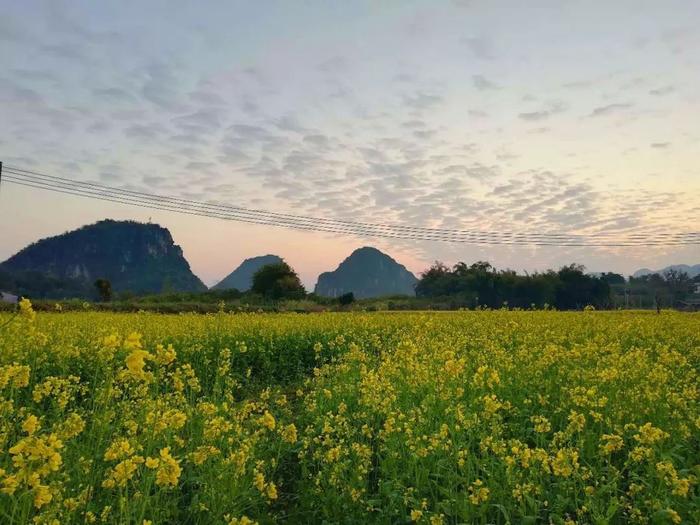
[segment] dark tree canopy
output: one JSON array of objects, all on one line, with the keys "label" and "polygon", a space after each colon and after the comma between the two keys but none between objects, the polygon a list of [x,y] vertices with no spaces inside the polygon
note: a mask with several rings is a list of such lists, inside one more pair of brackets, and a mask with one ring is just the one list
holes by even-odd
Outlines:
[{"label": "dark tree canopy", "polygon": [[345,306],[351,304],[355,301],[355,297],[353,292],[348,292],[338,297],[338,303],[341,305]]},{"label": "dark tree canopy", "polygon": [[662,273],[647,274],[639,277],[630,277],[625,289],[631,297],[630,301],[632,305],[645,307],[656,306],[675,306],[684,301],[694,293],[695,284],[687,273],[674,269],[670,269]]},{"label": "dark tree canopy", "polygon": [[617,273],[611,272],[604,272],[600,274],[600,278],[606,282],[611,285],[624,285],[626,281],[623,275]]},{"label": "dark tree canopy", "polygon": [[94,285],[102,302],[107,302],[111,301],[112,297],[112,287],[110,281],[107,279],[100,278],[95,281]]},{"label": "dark tree canopy", "polygon": [[272,299],[281,299],[286,298],[290,299],[301,298],[305,296],[305,290],[297,274],[285,261],[278,263],[266,265],[257,270],[253,276],[252,291],[265,297]]},{"label": "dark tree canopy", "polygon": [[479,261],[470,265],[460,262],[451,269],[439,262],[424,272],[416,288],[417,295],[423,297],[457,297],[464,304],[471,306],[483,306],[497,308],[507,304],[514,307],[542,307],[546,305],[554,306],[559,309],[580,309],[588,305],[599,307],[608,306],[610,297],[610,285],[606,280],[585,274],[583,267],[575,264],[563,267],[558,271],[520,275],[511,270],[499,271],[487,262]]}]

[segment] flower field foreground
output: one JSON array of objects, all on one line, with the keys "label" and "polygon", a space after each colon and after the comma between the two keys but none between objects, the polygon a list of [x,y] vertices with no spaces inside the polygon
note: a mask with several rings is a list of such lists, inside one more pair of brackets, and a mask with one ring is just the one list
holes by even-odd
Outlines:
[{"label": "flower field foreground", "polygon": [[[699,405],[700,317],[694,313],[489,311],[441,313],[253,314],[180,315],[83,313],[35,314],[25,301],[20,315],[0,331],[0,523],[43,523],[186,524],[305,523],[700,523],[700,410]],[[9,321],[10,314],[1,315],[0,325]]]}]

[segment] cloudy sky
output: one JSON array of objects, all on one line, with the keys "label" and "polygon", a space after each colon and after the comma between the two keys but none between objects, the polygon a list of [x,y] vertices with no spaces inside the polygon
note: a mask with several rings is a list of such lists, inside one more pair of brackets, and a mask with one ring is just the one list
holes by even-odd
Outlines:
[{"label": "cloudy sky", "polygon": [[[141,191],[307,215],[418,226],[535,232],[681,232],[700,231],[700,2],[693,0],[589,0],[333,1],[199,2],[159,1],[81,2],[0,0],[0,159],[9,165]],[[503,247],[364,239],[256,226],[95,201],[4,184],[0,192],[0,261],[34,240],[104,218],[151,220],[169,228],[194,270],[208,284],[218,281],[246,257],[273,252],[286,258],[312,287],[319,272],[333,268],[353,249],[369,243],[387,251],[417,273],[436,258],[448,262],[488,259],[498,266],[531,271],[578,261],[593,271],[612,270],[628,273],[642,266],[700,262],[700,248],[569,248]]]}]

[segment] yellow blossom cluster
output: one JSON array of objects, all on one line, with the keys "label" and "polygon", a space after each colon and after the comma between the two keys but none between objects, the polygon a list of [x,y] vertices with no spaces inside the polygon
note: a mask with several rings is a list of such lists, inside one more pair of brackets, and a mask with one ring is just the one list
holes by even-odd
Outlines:
[{"label": "yellow blossom cluster", "polygon": [[[218,313],[205,315],[111,314],[96,309],[36,311],[26,299],[3,333],[0,366],[0,523],[17,524],[221,523],[231,525],[262,523],[606,523],[610,524],[699,523],[697,437],[700,432],[700,318],[697,314],[630,312],[493,311],[311,314]],[[0,312],[0,325],[11,317]]]}]

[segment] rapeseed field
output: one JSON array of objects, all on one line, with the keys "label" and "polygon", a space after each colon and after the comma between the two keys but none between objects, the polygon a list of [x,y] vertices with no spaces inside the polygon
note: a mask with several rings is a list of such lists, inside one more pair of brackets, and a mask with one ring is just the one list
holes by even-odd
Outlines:
[{"label": "rapeseed field", "polygon": [[633,312],[482,311],[441,313],[181,314],[35,313],[25,300],[17,317],[0,316],[0,524],[109,524],[392,523],[549,523],[570,525],[577,523],[700,523],[700,410],[699,403],[700,318],[697,314]]}]

